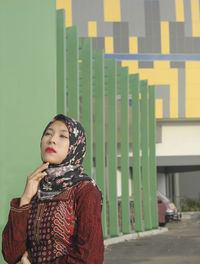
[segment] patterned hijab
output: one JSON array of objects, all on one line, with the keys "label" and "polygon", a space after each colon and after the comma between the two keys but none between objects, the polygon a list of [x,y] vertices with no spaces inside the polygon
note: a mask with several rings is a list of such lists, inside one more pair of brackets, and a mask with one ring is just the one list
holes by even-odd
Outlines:
[{"label": "patterned hijab", "polygon": [[85,132],[81,124],[77,121],[61,114],[55,116],[51,122],[47,125],[43,133],[42,138],[46,131],[52,123],[56,121],[56,120],[64,122],[69,132],[69,146],[68,153],[65,159],[59,164],[50,164],[47,170],[46,169],[47,174],[40,182],[37,195],[40,200],[52,199],[56,195],[57,195],[65,190],[69,187],[76,185],[79,181],[93,181],[88,175],[83,173],[84,168],[81,165],[86,152],[86,137]]}]

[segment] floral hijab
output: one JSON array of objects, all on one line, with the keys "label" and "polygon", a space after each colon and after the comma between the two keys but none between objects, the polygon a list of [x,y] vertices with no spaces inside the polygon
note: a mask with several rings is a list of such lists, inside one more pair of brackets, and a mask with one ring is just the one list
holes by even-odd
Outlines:
[{"label": "floral hijab", "polygon": [[63,115],[59,114],[60,115],[55,116],[51,122],[47,125],[43,133],[42,138],[48,128],[54,121],[58,120],[64,122],[69,132],[69,140],[70,142],[67,157],[59,164],[50,164],[47,170],[46,169],[47,174],[40,182],[37,195],[40,200],[52,199],[54,196],[75,185],[81,181],[93,181],[88,175],[83,173],[84,168],[81,165],[86,152],[86,137],[85,132],[81,124],[77,121],[73,119]]}]

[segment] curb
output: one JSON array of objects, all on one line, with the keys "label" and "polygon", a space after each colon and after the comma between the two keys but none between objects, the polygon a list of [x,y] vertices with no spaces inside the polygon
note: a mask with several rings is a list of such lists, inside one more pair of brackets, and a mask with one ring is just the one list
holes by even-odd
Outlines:
[{"label": "curb", "polygon": [[152,230],[141,232],[135,233],[137,232],[131,233],[133,234],[122,235],[118,237],[110,238],[104,240],[104,245],[107,246],[123,242],[134,239],[138,239],[138,238],[150,236],[155,235],[161,234],[168,231],[168,228],[164,227],[165,228],[161,228],[153,230]]},{"label": "curb", "polygon": [[190,212],[184,212],[180,213],[182,214],[182,219],[186,220],[191,219],[195,217],[199,217],[200,215],[200,211],[192,211]]}]

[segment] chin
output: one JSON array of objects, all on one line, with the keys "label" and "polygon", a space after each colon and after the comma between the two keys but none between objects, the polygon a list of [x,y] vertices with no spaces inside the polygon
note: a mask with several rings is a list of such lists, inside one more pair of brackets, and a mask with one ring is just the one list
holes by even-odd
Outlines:
[{"label": "chin", "polygon": [[49,162],[51,164],[58,164],[61,163],[53,158],[49,157],[45,157],[41,156],[41,158],[44,163]]}]

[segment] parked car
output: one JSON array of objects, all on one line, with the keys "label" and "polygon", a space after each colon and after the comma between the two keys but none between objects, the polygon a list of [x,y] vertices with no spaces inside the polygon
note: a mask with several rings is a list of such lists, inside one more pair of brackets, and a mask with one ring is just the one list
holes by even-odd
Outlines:
[{"label": "parked car", "polygon": [[160,225],[164,225],[169,222],[172,221],[176,220],[177,221],[181,219],[181,215],[177,210],[176,206],[164,195],[158,191],[157,192],[158,210],[158,217],[159,223]]}]

